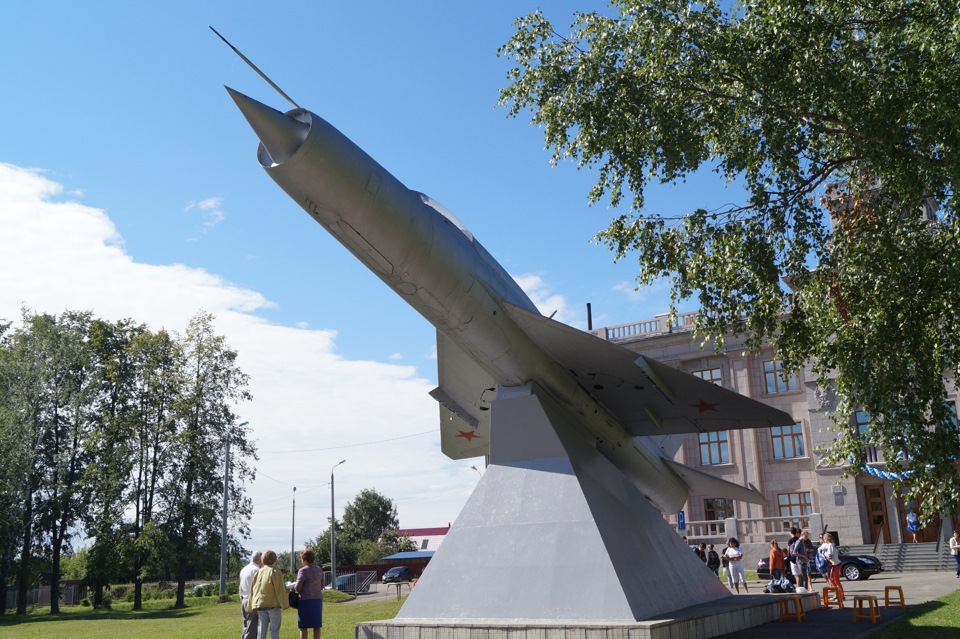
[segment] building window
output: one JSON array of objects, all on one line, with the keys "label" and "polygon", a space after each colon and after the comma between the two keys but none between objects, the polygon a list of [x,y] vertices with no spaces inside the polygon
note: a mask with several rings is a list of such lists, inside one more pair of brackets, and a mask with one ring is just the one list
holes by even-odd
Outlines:
[{"label": "building window", "polygon": [[789,426],[777,426],[771,427],[771,433],[774,457],[776,459],[786,459],[804,457],[805,453],[802,428],[800,423]]},{"label": "building window", "polygon": [[864,444],[865,459],[869,463],[877,463],[882,461],[879,451],[876,447],[868,445],[870,430],[870,414],[864,411],[856,411],[854,414],[854,422],[859,438]]},{"label": "building window", "polygon": [[713,465],[729,463],[729,451],[727,431],[713,431],[715,432],[699,433],[700,459],[701,465]]},{"label": "building window", "polygon": [[430,539],[423,539],[421,543],[421,550],[426,550],[428,546],[429,540]]},{"label": "building window", "polygon": [[763,361],[766,392],[768,394],[775,394],[795,391],[799,388],[795,374],[790,374],[784,379],[782,363],[776,360]]},{"label": "building window", "polygon": [[732,499],[720,498],[704,499],[704,504],[705,520],[711,521],[716,520],[722,520],[734,517],[734,503]]},{"label": "building window", "polygon": [[[725,519],[734,517],[733,503],[733,499],[718,498],[704,499],[704,519],[710,521],[721,521]],[[708,527],[710,536],[719,534],[719,527],[711,523]]]},{"label": "building window", "polygon": [[807,526],[807,521],[801,522],[800,518],[809,516],[813,511],[811,496],[811,492],[803,492],[801,493],[786,493],[778,495],[779,516],[784,518],[783,523],[784,530],[794,527],[802,528]]},{"label": "building window", "polygon": [[722,386],[722,373],[721,368],[717,367],[718,368],[712,368],[692,371],[692,375],[719,386]]}]

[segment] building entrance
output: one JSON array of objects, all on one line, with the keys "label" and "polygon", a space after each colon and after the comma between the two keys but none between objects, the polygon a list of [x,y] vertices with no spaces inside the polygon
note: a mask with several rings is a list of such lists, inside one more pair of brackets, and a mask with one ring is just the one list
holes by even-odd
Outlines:
[{"label": "building entrance", "polygon": [[[901,535],[901,539],[903,543],[910,543],[914,541],[913,533],[908,530],[907,515],[911,510],[919,514],[922,501],[922,496],[914,501],[905,500],[904,495],[899,495],[897,500],[898,506]],[[916,542],[935,542],[939,536],[941,522],[938,516],[934,521],[920,528],[916,533]]]},{"label": "building entrance", "polygon": [[891,543],[891,537],[884,489],[882,484],[864,485],[864,502],[866,507],[869,532],[869,543],[876,543],[882,534],[883,543]]}]

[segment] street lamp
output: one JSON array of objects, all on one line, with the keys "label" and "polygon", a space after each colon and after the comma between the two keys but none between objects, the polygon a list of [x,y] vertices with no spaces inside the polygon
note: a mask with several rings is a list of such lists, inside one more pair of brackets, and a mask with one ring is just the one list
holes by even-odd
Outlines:
[{"label": "street lamp", "polygon": [[295,572],[294,555],[295,519],[295,498],[296,488],[294,485],[293,489],[292,510],[291,541],[290,564],[290,570],[291,574]]},{"label": "street lamp", "polygon": [[342,460],[331,468],[331,479],[330,483],[331,489],[331,570],[331,587],[336,590],[336,567],[335,522],[334,497],[334,469],[338,466],[346,462],[346,460]]},{"label": "street lamp", "polygon": [[[223,489],[222,516],[221,554],[220,563],[220,575],[219,594],[223,597],[226,593],[226,571],[227,537],[228,503],[229,475],[230,447],[230,430],[227,430],[225,451]],[[237,426],[238,429],[246,426],[250,423],[246,420]]]}]

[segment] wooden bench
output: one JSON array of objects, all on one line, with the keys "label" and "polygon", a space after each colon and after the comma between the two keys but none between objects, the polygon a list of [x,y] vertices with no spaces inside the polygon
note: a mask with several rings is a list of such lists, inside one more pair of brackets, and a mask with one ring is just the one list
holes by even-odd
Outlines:
[{"label": "wooden bench", "polygon": [[[901,586],[886,586],[884,589],[884,597],[885,607],[888,608],[895,605],[905,608],[905,600],[903,591]],[[894,592],[898,593],[899,597],[896,601],[891,596]]]},{"label": "wooden bench", "polygon": [[[875,595],[855,595],[853,600],[854,622],[868,618],[875,624],[880,618],[878,599]],[[868,604],[865,609],[864,603]]]},{"label": "wooden bench", "polygon": [[[788,617],[793,617],[799,622],[806,618],[801,595],[782,595],[779,599],[779,613],[781,622]],[[791,601],[793,605],[791,606]]]}]

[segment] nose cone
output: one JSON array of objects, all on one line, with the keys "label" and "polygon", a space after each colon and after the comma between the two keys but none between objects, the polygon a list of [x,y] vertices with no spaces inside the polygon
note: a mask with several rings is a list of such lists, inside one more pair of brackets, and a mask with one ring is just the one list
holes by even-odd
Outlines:
[{"label": "nose cone", "polygon": [[283,113],[230,88],[225,87],[243,115],[255,132],[274,164],[281,164],[295,153],[308,135],[309,125],[292,118]]}]

